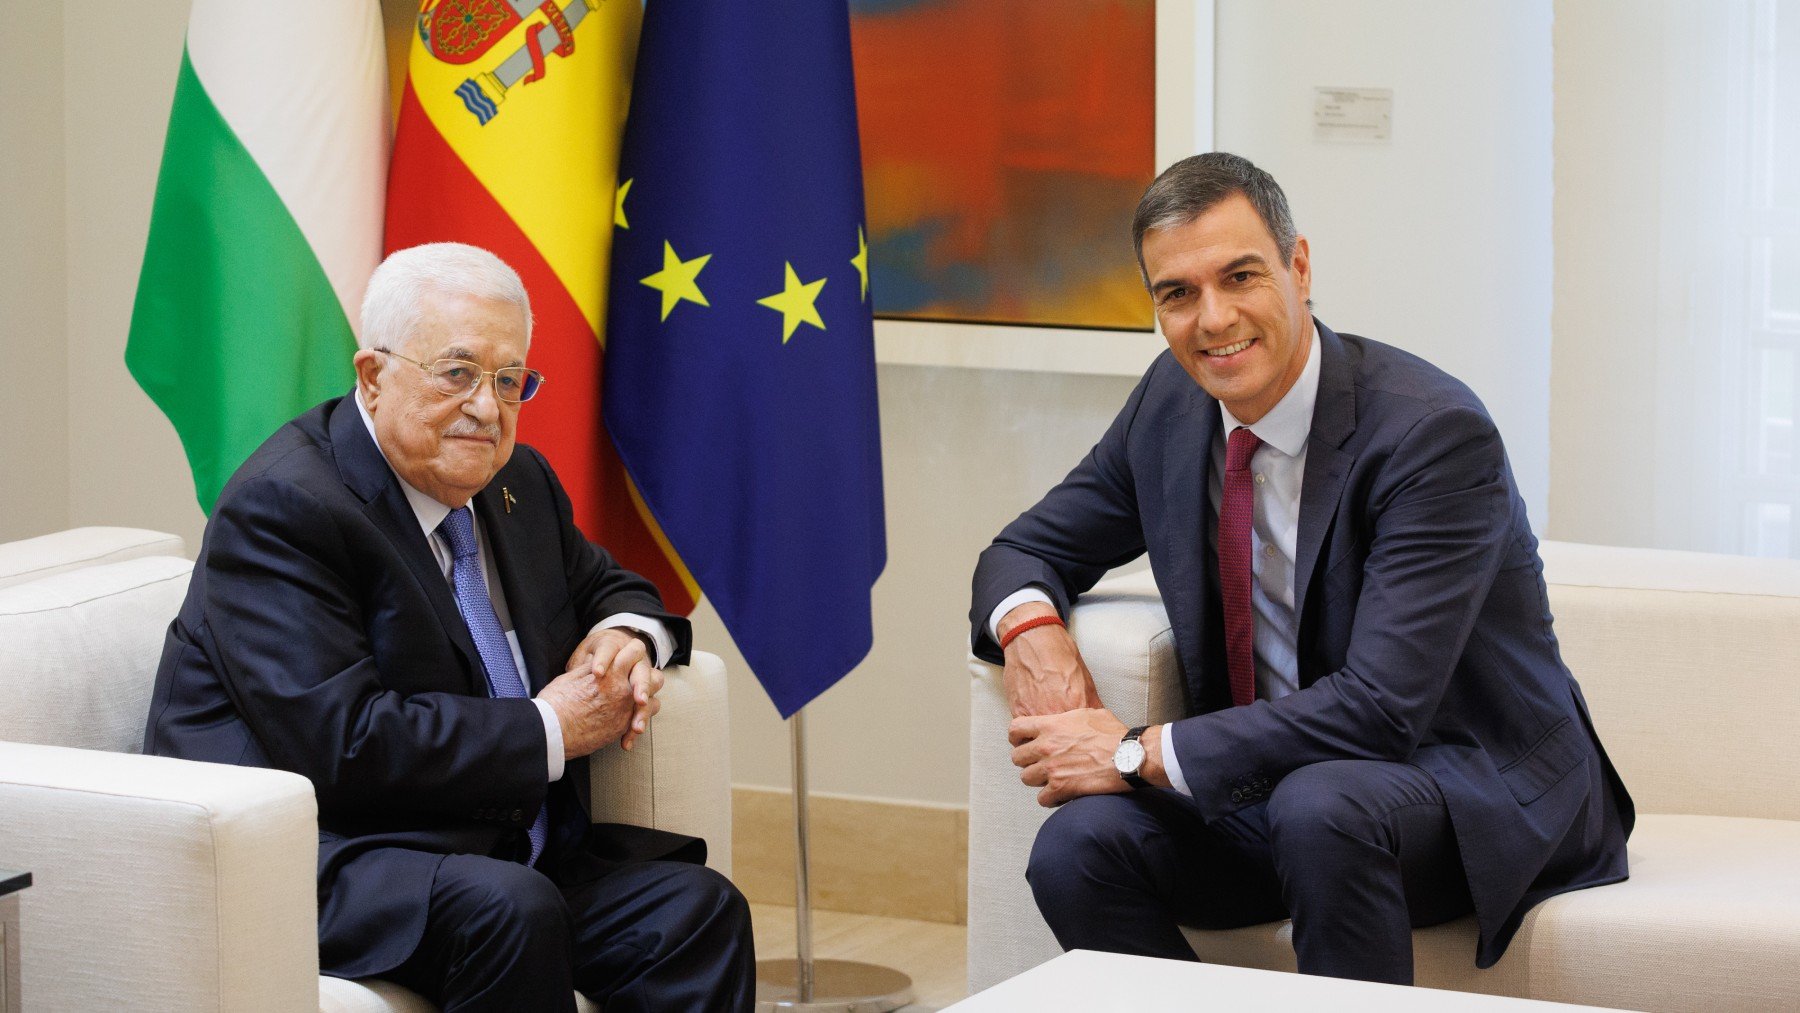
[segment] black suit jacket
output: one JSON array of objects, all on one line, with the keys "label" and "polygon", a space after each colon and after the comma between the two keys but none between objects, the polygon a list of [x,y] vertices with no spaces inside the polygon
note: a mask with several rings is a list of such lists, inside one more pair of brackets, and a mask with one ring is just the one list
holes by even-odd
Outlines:
[{"label": "black suit jacket", "polygon": [[[542,803],[550,804],[551,837],[539,867],[562,882],[598,874],[610,858],[704,856],[703,843],[638,828],[589,828],[587,764],[571,760],[561,780],[547,784],[545,732],[538,708],[527,699],[492,699],[475,645],[406,498],[349,397],[316,406],[279,430],[236,472],[216,503],[182,611],[170,627],[153,694],[145,740],[146,753],[295,771],[313,781],[319,808],[319,894],[322,967],[346,978],[381,974],[410,956],[422,932],[432,878],[443,855],[455,853],[520,857],[528,847],[525,829]],[[542,455],[520,444],[507,465],[474,500],[523,653],[532,696],[553,678],[592,625],[611,613],[632,612],[659,618],[677,639],[675,663],[685,662],[691,645],[688,620],[665,613],[653,585],[620,567],[575,527],[568,499]]]},{"label": "black suit jacket", "polygon": [[1485,968],[1499,958],[1528,907],[1556,892],[1624,879],[1633,804],[1594,734],[1580,690],[1560,659],[1537,550],[1497,429],[1468,387],[1417,357],[1365,338],[1336,334],[1320,323],[1320,377],[1303,480],[1295,579],[1299,691],[1278,700],[1231,707],[1208,491],[1210,448],[1221,419],[1218,405],[1166,353],[1156,360],[1102,440],[1065,480],[1003,531],[981,557],[974,579],[973,644],[978,656],[1003,661],[985,623],[1001,599],[1029,583],[1044,587],[1062,612],[1108,570],[1147,552],[1171,622],[1191,715],[1173,727],[1173,745],[1196,804],[1209,819],[1261,802],[1287,772],[1333,758],[1411,762],[1432,774],[1445,795],[1482,933],[1476,961]]}]

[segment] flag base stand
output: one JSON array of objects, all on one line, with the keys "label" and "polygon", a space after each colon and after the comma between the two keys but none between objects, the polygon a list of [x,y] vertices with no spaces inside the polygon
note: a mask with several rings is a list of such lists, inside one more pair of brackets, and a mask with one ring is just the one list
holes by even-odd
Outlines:
[{"label": "flag base stand", "polygon": [[801,999],[800,981],[802,969],[799,959],[770,959],[757,962],[756,1007],[759,1013],[781,1010],[814,1011],[834,1013],[888,1013],[912,1002],[912,988],[910,978],[897,970],[867,963],[828,959],[811,961],[812,991],[810,999]]},{"label": "flag base stand", "polygon": [[912,1002],[912,982],[904,973],[882,966],[843,960],[814,960],[812,955],[807,792],[803,714],[797,711],[790,719],[796,836],[796,958],[762,960],[757,963],[756,1010],[761,1013],[792,1009],[817,1013],[888,1013]]}]

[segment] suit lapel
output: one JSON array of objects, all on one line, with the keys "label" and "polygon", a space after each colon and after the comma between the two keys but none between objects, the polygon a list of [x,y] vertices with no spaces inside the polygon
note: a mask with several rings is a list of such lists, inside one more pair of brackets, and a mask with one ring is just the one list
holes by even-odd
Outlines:
[{"label": "suit lapel", "polygon": [[[1342,340],[1322,323],[1318,323],[1321,356],[1319,385],[1308,444],[1299,515],[1298,546],[1295,573],[1295,608],[1298,615],[1305,617],[1307,596],[1318,566],[1321,549],[1332,523],[1354,456],[1341,448],[1355,429],[1356,414],[1354,369]],[[1306,643],[1306,630],[1298,630],[1297,646]]]},{"label": "suit lapel", "polygon": [[519,515],[508,511],[503,500],[503,472],[472,500],[494,555],[494,565],[527,669],[523,675],[532,697],[549,681],[548,664],[543,634],[545,626],[530,587],[523,577],[528,565],[528,547],[524,540]]},{"label": "suit lapel", "polygon": [[1202,625],[1210,607],[1206,538],[1211,512],[1207,489],[1211,458],[1210,446],[1220,422],[1217,404],[1196,386],[1189,394],[1186,408],[1169,416],[1165,422],[1163,474],[1165,528],[1168,564],[1166,576],[1158,577],[1173,630],[1182,641],[1179,653],[1195,663],[1183,666],[1190,704],[1198,711],[1204,701]]},{"label": "suit lapel", "polygon": [[352,397],[344,397],[332,411],[330,423],[334,456],[343,482],[365,503],[367,515],[386,535],[420,587],[444,631],[464,659],[464,677],[468,692],[487,696],[488,689],[479,654],[436,559],[397,480],[363,422]]}]

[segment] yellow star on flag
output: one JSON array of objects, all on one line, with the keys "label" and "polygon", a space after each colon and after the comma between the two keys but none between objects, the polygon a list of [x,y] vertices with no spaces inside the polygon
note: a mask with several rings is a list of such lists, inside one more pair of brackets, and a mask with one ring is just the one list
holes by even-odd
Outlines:
[{"label": "yellow star on flag", "polygon": [[787,342],[802,321],[824,331],[825,325],[816,308],[815,302],[827,279],[822,278],[815,282],[801,283],[791,264],[785,263],[785,284],[784,291],[756,301],[760,305],[782,313],[784,320],[783,344]]},{"label": "yellow star on flag", "polygon": [[616,226],[622,229],[630,229],[624,208],[624,202],[634,180],[627,179],[617,187],[615,198],[615,206],[614,221]]},{"label": "yellow star on flag", "polygon": [[675,305],[683,299],[704,306],[710,305],[697,284],[697,275],[710,259],[711,255],[703,255],[687,261],[680,259],[668,241],[664,243],[663,269],[643,279],[640,283],[662,292],[661,319],[666,321]]},{"label": "yellow star on flag", "polygon": [[861,278],[861,295],[862,301],[867,302],[868,278],[868,250],[863,228],[859,226],[858,230],[859,252],[856,256],[850,259],[851,264],[856,267]]}]

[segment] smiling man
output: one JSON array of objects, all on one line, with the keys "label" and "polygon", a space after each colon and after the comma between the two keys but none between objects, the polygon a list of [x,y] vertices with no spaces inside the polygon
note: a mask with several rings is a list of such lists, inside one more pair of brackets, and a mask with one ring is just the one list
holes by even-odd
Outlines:
[{"label": "smiling man", "polygon": [[297,771],[314,782],[319,812],[318,894],[321,970],[342,978],[382,977],[410,986],[447,1010],[574,1010],[574,989],[613,1010],[749,1009],[754,971],[747,906],[732,884],[703,866],[705,843],[643,828],[589,825],[587,755],[604,748],[631,748],[660,707],[661,667],[687,660],[689,622],[664,612],[653,585],[620,567],[574,526],[568,499],[543,456],[515,442],[516,421],[545,380],[526,365],[532,314],[519,276],[488,252],[456,243],[399,250],[378,267],[366,290],[353,393],[323,403],[281,428],[240,468],[217,500],[184,606],[170,629],[149,712],[146,753]]},{"label": "smiling man", "polygon": [[[1475,913],[1480,967],[1497,961],[1530,906],[1555,893],[1624,879],[1633,804],[1594,735],[1580,690],[1559,658],[1536,545],[1494,424],[1469,388],[1418,358],[1370,339],[1334,332],[1310,314],[1310,252],[1274,179],[1241,157],[1213,152],[1174,164],[1146,190],[1132,222],[1139,260],[1169,351],[1153,364],[1105,435],[1064,481],[1003,531],[982,555],[974,578],[973,643],[977,655],[1005,666],[1014,762],[1043,805],[1057,807],[1038,834],[1027,874],[1040,910],[1062,946],[1194,960],[1179,926],[1225,928],[1290,917],[1301,972],[1410,984],[1413,928]],[[1186,693],[1186,718],[1130,730],[1108,710],[1061,618],[1106,571],[1146,553],[1165,602]]]}]

